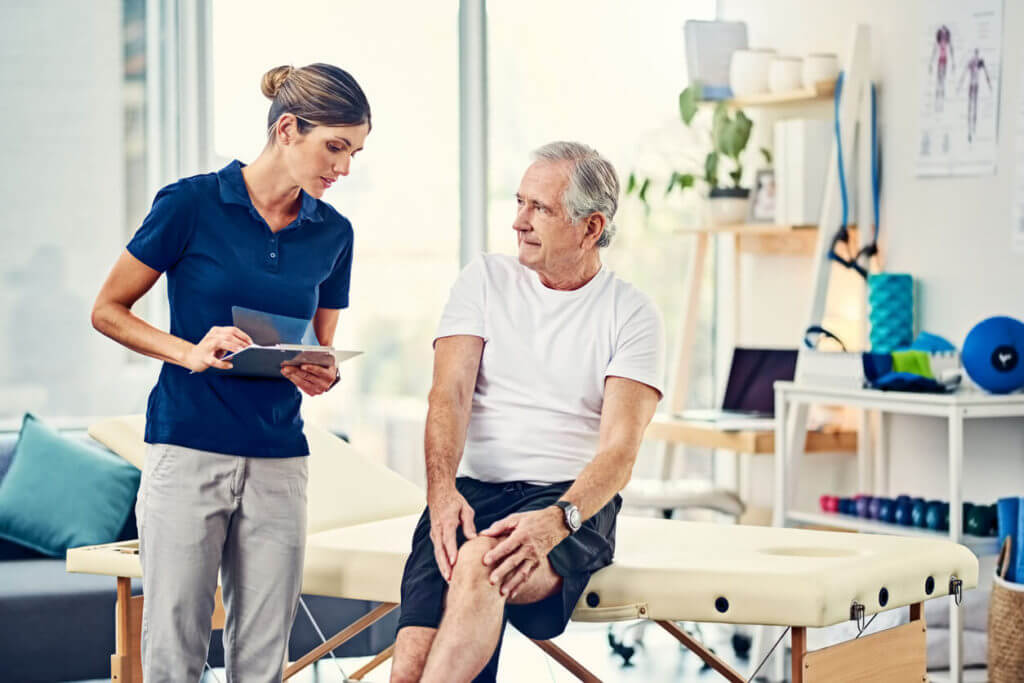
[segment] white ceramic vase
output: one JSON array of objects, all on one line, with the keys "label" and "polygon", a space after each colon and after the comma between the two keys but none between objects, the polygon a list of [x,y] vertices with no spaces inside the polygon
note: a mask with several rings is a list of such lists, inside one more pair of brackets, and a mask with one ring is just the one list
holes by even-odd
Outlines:
[{"label": "white ceramic vase", "polygon": [[827,53],[809,54],[804,60],[802,78],[805,88],[814,88],[817,83],[834,81],[838,78],[839,70],[838,58],[835,54]]},{"label": "white ceramic vase", "polygon": [[750,197],[735,197],[721,196],[709,198],[709,212],[711,225],[735,225],[747,222]]},{"label": "white ceramic vase", "polygon": [[776,51],[769,49],[743,49],[734,51],[730,63],[730,85],[734,96],[741,97],[768,92],[769,88],[769,70]]},{"label": "white ceramic vase", "polygon": [[769,90],[774,93],[783,93],[801,89],[803,82],[803,60],[797,57],[777,57],[772,60],[769,72]]}]

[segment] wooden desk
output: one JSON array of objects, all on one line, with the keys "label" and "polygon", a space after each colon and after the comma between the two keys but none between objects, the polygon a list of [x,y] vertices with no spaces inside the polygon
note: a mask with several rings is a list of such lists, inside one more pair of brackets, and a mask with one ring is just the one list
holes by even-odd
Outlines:
[{"label": "wooden desk", "polygon": [[[718,449],[753,455],[775,454],[775,430],[739,431],[725,431],[717,428],[711,422],[680,419],[662,414],[656,414],[644,435],[646,439],[663,441],[691,446]],[[857,452],[857,433],[852,431],[815,431],[807,433],[805,452],[814,453]]]}]

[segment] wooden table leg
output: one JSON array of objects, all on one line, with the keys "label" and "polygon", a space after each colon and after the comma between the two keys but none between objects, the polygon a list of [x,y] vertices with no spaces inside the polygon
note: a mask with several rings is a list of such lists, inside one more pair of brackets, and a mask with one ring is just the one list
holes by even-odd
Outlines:
[{"label": "wooden table leg", "polygon": [[141,650],[142,596],[131,596],[131,579],[127,577],[117,577],[117,600],[115,610],[115,654],[111,656],[111,682],[116,683],[142,683]]},{"label": "wooden table leg", "polygon": [[804,656],[807,650],[806,645],[806,629],[803,627],[793,627],[791,633],[792,683],[803,683]]}]

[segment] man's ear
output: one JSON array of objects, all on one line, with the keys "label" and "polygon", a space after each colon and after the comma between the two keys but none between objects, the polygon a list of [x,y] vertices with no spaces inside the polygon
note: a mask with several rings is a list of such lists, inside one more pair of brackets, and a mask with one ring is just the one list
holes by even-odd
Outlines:
[{"label": "man's ear", "polygon": [[585,230],[581,246],[591,247],[598,241],[607,225],[606,217],[601,212],[596,212],[585,218]]}]

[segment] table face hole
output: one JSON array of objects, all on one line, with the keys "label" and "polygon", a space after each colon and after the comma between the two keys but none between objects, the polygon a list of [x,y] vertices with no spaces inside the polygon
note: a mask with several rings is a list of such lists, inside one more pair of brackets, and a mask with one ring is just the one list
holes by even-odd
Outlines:
[{"label": "table face hole", "polygon": [[885,607],[889,600],[889,594],[887,589],[883,587],[880,591],[878,600],[881,607]]},{"label": "table face hole", "polygon": [[803,558],[835,558],[852,557],[858,555],[858,551],[850,549],[840,548],[806,546],[804,547],[781,547],[760,549],[757,552],[764,554],[786,557]]},{"label": "table face hole", "polygon": [[934,591],[935,586],[935,582],[933,577],[929,576],[926,580],[925,585],[925,589],[926,595],[931,595]]},{"label": "table face hole", "polygon": [[729,604],[728,600],[724,597],[717,597],[715,604],[716,610],[720,613],[726,613],[729,608]]}]

